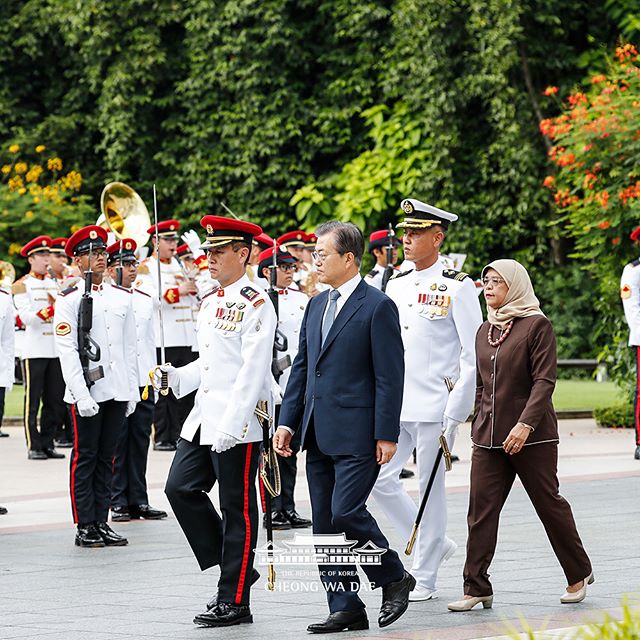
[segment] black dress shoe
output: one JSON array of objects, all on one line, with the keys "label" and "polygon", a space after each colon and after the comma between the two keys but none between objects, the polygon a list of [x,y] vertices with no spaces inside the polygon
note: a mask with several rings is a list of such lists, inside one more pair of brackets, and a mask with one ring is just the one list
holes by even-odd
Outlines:
[{"label": "black dress shoe", "polygon": [[72,448],[73,446],[73,442],[69,440],[54,440],[54,443],[55,447],[60,448]]},{"label": "black dress shoe", "polygon": [[44,452],[47,458],[56,459],[64,459],[66,455],[57,451],[53,448],[48,448],[44,450]]},{"label": "black dress shoe", "polygon": [[10,437],[9,436],[9,434],[0,430],[0,438]]},{"label": "black dress shoe", "polygon": [[306,528],[311,526],[312,522],[311,520],[301,517],[295,510],[291,510],[282,512],[284,516],[289,522],[292,528]]},{"label": "black dress shoe", "polygon": [[8,512],[7,508],[0,506],[0,515],[3,515],[8,513]]},{"label": "black dress shoe", "polygon": [[130,521],[131,517],[127,506],[116,506],[111,508],[111,520],[114,522],[126,522]]},{"label": "black dress shoe", "polygon": [[347,631],[365,630],[369,628],[368,620],[365,609],[357,609],[331,613],[324,622],[308,625],[307,631],[314,634],[327,633],[333,633]]},{"label": "black dress shoe", "polygon": [[[209,601],[206,606],[207,611],[212,610],[218,603],[218,596],[217,591]],[[253,567],[251,575],[251,585],[255,584],[258,580],[260,576],[259,572]]]},{"label": "black dress shoe", "polygon": [[210,610],[198,615],[194,619],[194,623],[206,627],[218,627],[231,626],[246,623],[252,623],[253,619],[249,605],[237,605],[223,602],[219,602]]},{"label": "black dress shoe", "polygon": [[415,473],[409,469],[403,468],[400,473],[399,475],[400,479],[405,479],[414,477]]},{"label": "black dress shoe", "polygon": [[460,460],[459,456],[455,454],[451,454],[451,462],[457,462]]},{"label": "black dress shoe", "polygon": [[[287,530],[292,528],[291,524],[283,512],[272,512],[272,530]],[[263,518],[263,527],[267,527],[266,514]]]},{"label": "black dress shoe", "polygon": [[378,621],[379,627],[385,627],[391,624],[401,617],[408,607],[410,592],[415,588],[416,580],[412,575],[405,571],[402,579],[383,586],[383,598]]},{"label": "black dress shoe", "polygon": [[96,528],[94,524],[89,524],[87,525],[78,525],[75,540],[75,545],[83,547],[96,548],[104,547],[105,543],[102,537]]},{"label": "black dress shoe", "polygon": [[31,460],[44,460],[49,459],[44,451],[34,450],[29,450],[28,453],[28,459]]},{"label": "black dress shoe", "polygon": [[167,517],[167,512],[154,508],[147,504],[143,504],[141,505],[129,505],[128,509],[131,519],[137,519],[141,518],[145,519],[154,520],[162,519]]},{"label": "black dress shoe", "polygon": [[124,537],[118,534],[111,529],[106,522],[100,522],[95,525],[106,547],[107,546],[125,546],[128,544],[128,540]]},{"label": "black dress shoe", "polygon": [[156,451],[175,451],[176,447],[174,443],[168,442],[159,442],[154,444],[153,449]]},{"label": "black dress shoe", "polygon": [[640,460],[640,446],[639,444],[636,448],[634,456],[635,461],[636,460]]}]

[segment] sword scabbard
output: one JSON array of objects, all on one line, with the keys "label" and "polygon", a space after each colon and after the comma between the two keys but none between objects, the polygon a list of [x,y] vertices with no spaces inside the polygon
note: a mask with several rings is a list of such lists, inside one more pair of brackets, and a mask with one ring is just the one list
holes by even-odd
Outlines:
[{"label": "sword scabbard", "polygon": [[416,541],[418,529],[418,525],[414,523],[410,537],[405,549],[405,555],[409,556],[412,552]]}]

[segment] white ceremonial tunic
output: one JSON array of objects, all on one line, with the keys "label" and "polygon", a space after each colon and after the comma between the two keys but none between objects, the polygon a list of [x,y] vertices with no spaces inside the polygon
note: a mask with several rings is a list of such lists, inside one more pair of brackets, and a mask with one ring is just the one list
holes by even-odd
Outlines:
[{"label": "white ceremonial tunic", "polygon": [[132,301],[132,291],[111,284],[93,285],[91,294],[93,299],[93,324],[90,335],[100,348],[100,359],[96,362],[90,362],[90,368],[103,367],[104,377],[96,382],[88,389],[83,373],[78,350],[78,312],[84,288],[84,281],[80,280],[77,285],[60,293],[57,300],[54,320],[56,348],[59,356],[66,388],[64,399],[67,403],[74,404],[90,395],[97,403],[112,400],[127,402],[140,400],[139,391],[139,380],[136,359],[136,332]]},{"label": "white ceremonial tunic", "polygon": [[[292,364],[298,352],[300,330],[306,307],[309,299],[305,294],[296,289],[287,288],[278,290],[278,303],[279,309],[278,326],[287,339],[287,351],[278,354],[279,359],[289,354]],[[291,367],[288,367],[282,374],[279,381],[279,385],[284,393],[291,371]]]},{"label": "white ceremonial tunic", "polygon": [[[399,473],[415,448],[417,452],[417,468],[421,498],[426,488],[439,446],[438,442],[445,416],[458,422],[466,420],[472,408],[475,394],[475,336],[483,318],[473,282],[463,273],[447,269],[438,261],[426,270],[404,272],[389,280],[386,292],[398,307],[405,354],[405,383],[397,452],[390,462],[382,467],[372,495],[402,536],[406,537],[411,530],[417,514],[417,504],[404,488],[399,478]],[[411,572],[420,587],[435,591],[438,569],[443,556],[454,544],[445,536],[447,523],[444,466],[440,464],[429,498],[428,506],[419,529]],[[445,379],[456,386],[449,393]]]},{"label": "white ceremonial tunic", "polygon": [[382,285],[382,281],[385,268],[378,264],[376,264],[371,271],[366,274],[363,280],[368,284],[381,291]]},{"label": "white ceremonial tunic", "polygon": [[15,331],[14,327],[15,321],[11,295],[6,289],[0,289],[0,386],[7,391],[11,390],[14,380],[14,371]]},{"label": "white ceremonial tunic", "polygon": [[137,289],[133,289],[132,300],[136,334],[136,356],[138,375],[138,386],[143,387],[148,383],[150,371],[156,367],[156,346],[154,306],[152,298],[146,293]]},{"label": "white ceremonial tunic", "polygon": [[623,270],[620,286],[620,294],[622,301],[625,316],[629,329],[629,334],[628,345],[632,346],[636,346],[640,345],[640,258],[626,265]]},{"label": "white ceremonial tunic", "polygon": [[200,444],[212,446],[218,431],[234,436],[243,443],[256,442],[262,440],[262,430],[254,413],[257,401],[270,399],[272,381],[271,363],[276,323],[275,312],[265,293],[253,285],[247,275],[243,275],[239,280],[223,289],[214,290],[204,297],[198,318],[198,341],[199,359],[177,370],[179,384],[171,386],[178,399],[197,389],[194,406],[184,423],[181,437],[191,442],[200,427]]},{"label": "white ceremonial tunic", "polygon": [[[181,296],[177,288],[186,281],[181,267],[177,260],[166,262],[161,261],[161,289],[164,337],[164,347],[192,347],[195,343],[195,326],[192,309],[196,296]],[[157,260],[153,256],[148,258],[140,265],[135,287],[149,294],[154,301],[156,322],[156,346],[161,347],[160,321],[158,307],[158,293]]]},{"label": "white ceremonial tunic", "polygon": [[57,282],[49,277],[39,278],[31,274],[28,274],[14,283],[12,288],[14,304],[21,320],[25,326],[25,334],[21,349],[20,357],[24,359],[39,358],[53,358],[57,357],[53,331],[53,308],[58,292]]}]

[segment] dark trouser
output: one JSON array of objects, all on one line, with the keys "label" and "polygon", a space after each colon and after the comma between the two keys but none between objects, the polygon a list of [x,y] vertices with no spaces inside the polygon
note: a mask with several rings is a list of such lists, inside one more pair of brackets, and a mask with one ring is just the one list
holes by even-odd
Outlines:
[{"label": "dark trouser", "polygon": [[640,346],[635,346],[636,354],[636,384],[634,396],[634,415],[635,437],[636,446],[640,446]]},{"label": "dark trouser", "polygon": [[[65,387],[60,364],[59,358],[31,358],[22,360],[25,391],[24,410],[24,424],[27,446],[31,450],[41,450],[53,448],[53,438],[57,428],[64,423],[66,407],[63,399]],[[42,400],[42,408],[39,431],[37,425],[38,411]]]},{"label": "dark trouser", "polygon": [[115,458],[113,466],[113,476],[111,506],[125,507],[129,505],[139,505],[148,504],[146,477],[147,462],[154,405],[152,392],[147,400],[141,400],[136,406],[136,410],[129,417],[125,418],[120,438],[116,446]]},{"label": "dark trouser", "polygon": [[5,401],[6,388],[4,387],[0,387],[0,428],[2,427],[2,423],[4,415]]},{"label": "dark trouser", "polygon": [[[295,510],[294,494],[297,471],[297,453],[300,448],[300,429],[294,433],[290,444],[291,448],[294,453],[288,458],[278,456],[278,463],[280,471],[281,481],[281,490],[280,495],[272,498],[272,511],[290,511]],[[277,425],[277,417],[275,422]]]},{"label": "dark trouser", "polygon": [[[259,443],[239,444],[220,454],[212,451],[210,445],[199,445],[199,431],[192,442],[180,438],[167,481],[165,491],[175,515],[202,570],[220,564],[220,576],[218,584],[218,597],[221,602],[237,604],[250,604],[250,577],[253,567],[258,528],[258,509],[256,499],[255,483],[258,464]],[[217,513],[207,494],[218,481],[221,516]]]},{"label": "dark trouser", "polygon": [[[374,589],[399,580],[405,575],[403,565],[395,551],[389,548],[389,543],[365,505],[377,478],[379,469],[373,452],[363,455],[330,456],[323,453],[318,448],[311,425],[306,436],[307,454],[306,469],[311,501],[314,534],[344,534],[347,541],[356,541],[350,552],[370,542],[386,552],[381,555],[379,564],[361,564]],[[319,564],[319,571],[327,596],[330,612],[360,609],[365,606],[358,594],[360,584],[356,566],[352,564]]]},{"label": "dark trouser", "polygon": [[492,595],[492,590],[488,570],[494,555],[496,545],[500,512],[509,494],[516,476],[520,479],[544,527],[555,554],[565,574],[568,584],[574,584],[591,574],[591,563],[584,549],[576,527],[570,505],[559,493],[559,484],[557,474],[557,443],[544,443],[526,446],[518,454],[508,455],[501,449],[486,449],[473,446],[468,517],[468,530],[467,553],[464,571],[464,595],[479,596]]},{"label": "dark trouser", "polygon": [[56,440],[63,442],[73,442],[73,419],[68,405],[65,405],[65,409],[64,422],[58,427],[54,436]]},{"label": "dark trouser", "polygon": [[111,498],[112,467],[116,446],[122,430],[127,403],[111,400],[99,403],[99,414],[89,418],[80,416],[76,407],[71,407],[74,424],[74,445],[71,452],[70,475],[70,489],[73,517],[74,522],[82,525],[94,522],[106,522]]},{"label": "dark trouser", "polygon": [[[164,442],[176,443],[184,421],[193,407],[195,396],[195,391],[182,398],[177,399],[171,390],[166,396],[160,394],[154,408],[155,443]],[[175,367],[181,367],[195,360],[195,356],[191,348],[186,347],[166,347],[165,352],[166,361],[171,363]],[[157,362],[161,364],[160,349],[157,349]]]}]

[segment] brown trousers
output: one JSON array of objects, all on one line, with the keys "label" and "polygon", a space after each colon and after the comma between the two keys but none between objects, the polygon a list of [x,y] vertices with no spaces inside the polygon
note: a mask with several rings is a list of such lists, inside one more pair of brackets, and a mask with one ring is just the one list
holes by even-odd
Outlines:
[{"label": "brown trousers", "polygon": [[474,596],[484,596],[493,594],[488,571],[495,552],[500,514],[517,474],[544,527],[555,554],[565,574],[568,584],[575,584],[591,574],[591,564],[580,539],[569,503],[559,493],[559,484],[557,474],[557,443],[542,443],[524,447],[520,454],[508,455],[501,449],[486,449],[474,446],[472,456],[469,509],[467,518],[468,528],[467,554],[464,570],[464,594]]}]

